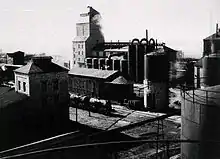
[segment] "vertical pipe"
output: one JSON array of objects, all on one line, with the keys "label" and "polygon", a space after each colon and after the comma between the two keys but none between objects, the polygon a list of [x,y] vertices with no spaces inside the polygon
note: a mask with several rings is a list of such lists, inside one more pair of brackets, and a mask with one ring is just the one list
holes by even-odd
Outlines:
[{"label": "vertical pipe", "polygon": [[135,77],[136,75],[135,80],[137,82],[139,82],[139,70],[138,72],[139,68],[138,65],[139,67],[139,48],[138,50],[139,45],[137,43],[136,47],[136,51],[135,49],[136,53],[135,51],[136,55],[136,65],[135,66],[136,70],[136,74]]}]

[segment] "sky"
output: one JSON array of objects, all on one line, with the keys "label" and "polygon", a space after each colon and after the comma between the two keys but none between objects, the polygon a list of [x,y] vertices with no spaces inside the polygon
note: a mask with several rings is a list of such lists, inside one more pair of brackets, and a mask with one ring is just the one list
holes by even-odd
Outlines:
[{"label": "sky", "polygon": [[201,57],[203,49],[203,39],[216,31],[216,22],[220,22],[220,11],[217,7],[220,6],[220,0],[6,0],[0,0],[0,48],[4,52],[13,52],[19,50],[29,53],[43,53],[61,55],[68,58],[72,58],[72,41],[76,35],[76,24],[79,19],[79,14],[87,11],[88,5],[99,11],[102,17],[102,32],[104,33],[105,41],[128,41],[138,37],[140,39],[145,37],[145,30],[148,29],[149,38],[154,38],[161,42],[165,42],[167,46],[178,50],[182,50],[186,56],[197,57]]}]

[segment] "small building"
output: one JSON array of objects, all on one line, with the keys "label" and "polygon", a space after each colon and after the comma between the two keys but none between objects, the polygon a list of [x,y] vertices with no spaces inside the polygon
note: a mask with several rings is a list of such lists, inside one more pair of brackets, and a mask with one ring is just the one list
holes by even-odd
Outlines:
[{"label": "small building", "polygon": [[68,104],[69,100],[68,87],[68,81],[67,83],[68,75],[68,69],[60,66],[52,62],[52,57],[48,56],[41,57],[33,57],[31,61],[26,65],[22,67],[15,70],[15,91],[22,94],[28,95],[32,104],[31,107],[31,111],[35,116],[38,112],[40,114],[45,114],[46,119],[49,113],[51,115],[58,120],[57,115],[61,118],[62,114],[64,118],[68,117]]},{"label": "small building", "polygon": [[[124,91],[128,94],[132,94],[133,92],[132,86],[129,86],[130,89],[124,88],[111,90],[111,92],[112,96],[106,96],[106,92],[110,90],[108,85],[112,82],[114,83],[114,79],[116,83],[117,82],[116,78],[122,78],[125,80],[127,78],[123,76],[121,72],[118,71],[108,70],[92,69],[82,68],[74,68],[69,71],[69,91],[72,93],[80,95],[84,95],[92,97],[101,98],[109,98],[114,97],[114,94],[119,92],[123,93]],[[130,91],[128,92],[125,91]]]},{"label": "small building", "polygon": [[16,51],[18,52],[11,53],[7,53],[6,58],[7,64],[18,65],[24,65],[24,52],[20,51]]}]

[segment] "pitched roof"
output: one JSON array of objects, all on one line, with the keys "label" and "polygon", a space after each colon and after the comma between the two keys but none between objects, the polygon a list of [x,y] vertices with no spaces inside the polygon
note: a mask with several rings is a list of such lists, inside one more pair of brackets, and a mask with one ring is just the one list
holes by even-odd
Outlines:
[{"label": "pitched roof", "polygon": [[14,88],[12,88],[0,86],[0,108],[3,108],[11,104],[13,104],[26,99],[27,98],[29,97],[24,94],[19,93],[15,92]]},{"label": "pitched roof", "polygon": [[220,36],[216,36],[218,35],[215,33],[205,38],[204,40],[210,40],[214,39],[217,40],[215,39],[219,40],[220,38]]},{"label": "pitched roof", "polygon": [[107,70],[93,69],[83,68],[79,68],[78,67],[71,69],[69,72],[70,75],[84,76],[89,77],[104,79],[105,79],[118,72],[119,71]]},{"label": "pitched roof", "polygon": [[38,73],[42,73],[55,72],[59,72],[68,71],[68,69],[52,62],[45,64],[37,64],[32,61],[30,62],[24,66],[19,68],[13,71],[15,72],[27,74]]},{"label": "pitched roof", "polygon": [[127,84],[133,84],[131,82],[126,79],[122,76],[120,76],[118,77],[112,81],[107,83],[118,84],[122,84],[126,85]]}]

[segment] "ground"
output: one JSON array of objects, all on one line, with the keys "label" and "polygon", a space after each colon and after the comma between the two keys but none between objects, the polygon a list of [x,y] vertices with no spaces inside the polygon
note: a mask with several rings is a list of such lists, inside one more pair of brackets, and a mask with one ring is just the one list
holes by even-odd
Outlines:
[{"label": "ground", "polygon": [[[120,129],[125,126],[147,120],[152,119],[164,115],[163,113],[152,113],[148,112],[131,110],[123,107],[124,106],[113,105],[114,112],[111,116],[107,116],[102,114],[96,113],[91,112],[89,117],[89,112],[85,110],[77,109],[77,121],[81,124],[87,125],[94,128],[102,130],[113,130]],[[148,123],[125,130],[120,131],[120,133],[132,138],[133,139],[150,139],[148,140],[164,139],[173,140],[180,139],[180,132],[181,116],[171,116],[162,122],[159,123],[161,129],[158,129],[158,121]],[[156,144],[142,144],[140,145],[136,145],[131,148],[125,150],[114,152],[117,158],[124,159],[137,158],[153,156],[155,157],[155,154],[161,152],[167,148],[163,146],[165,145],[159,144],[158,152],[156,149]],[[169,148],[173,150],[169,152],[171,156],[180,153],[180,144],[169,143]],[[76,108],[70,108],[70,118],[72,121],[76,121]],[[163,129],[161,128],[163,124]]]}]

